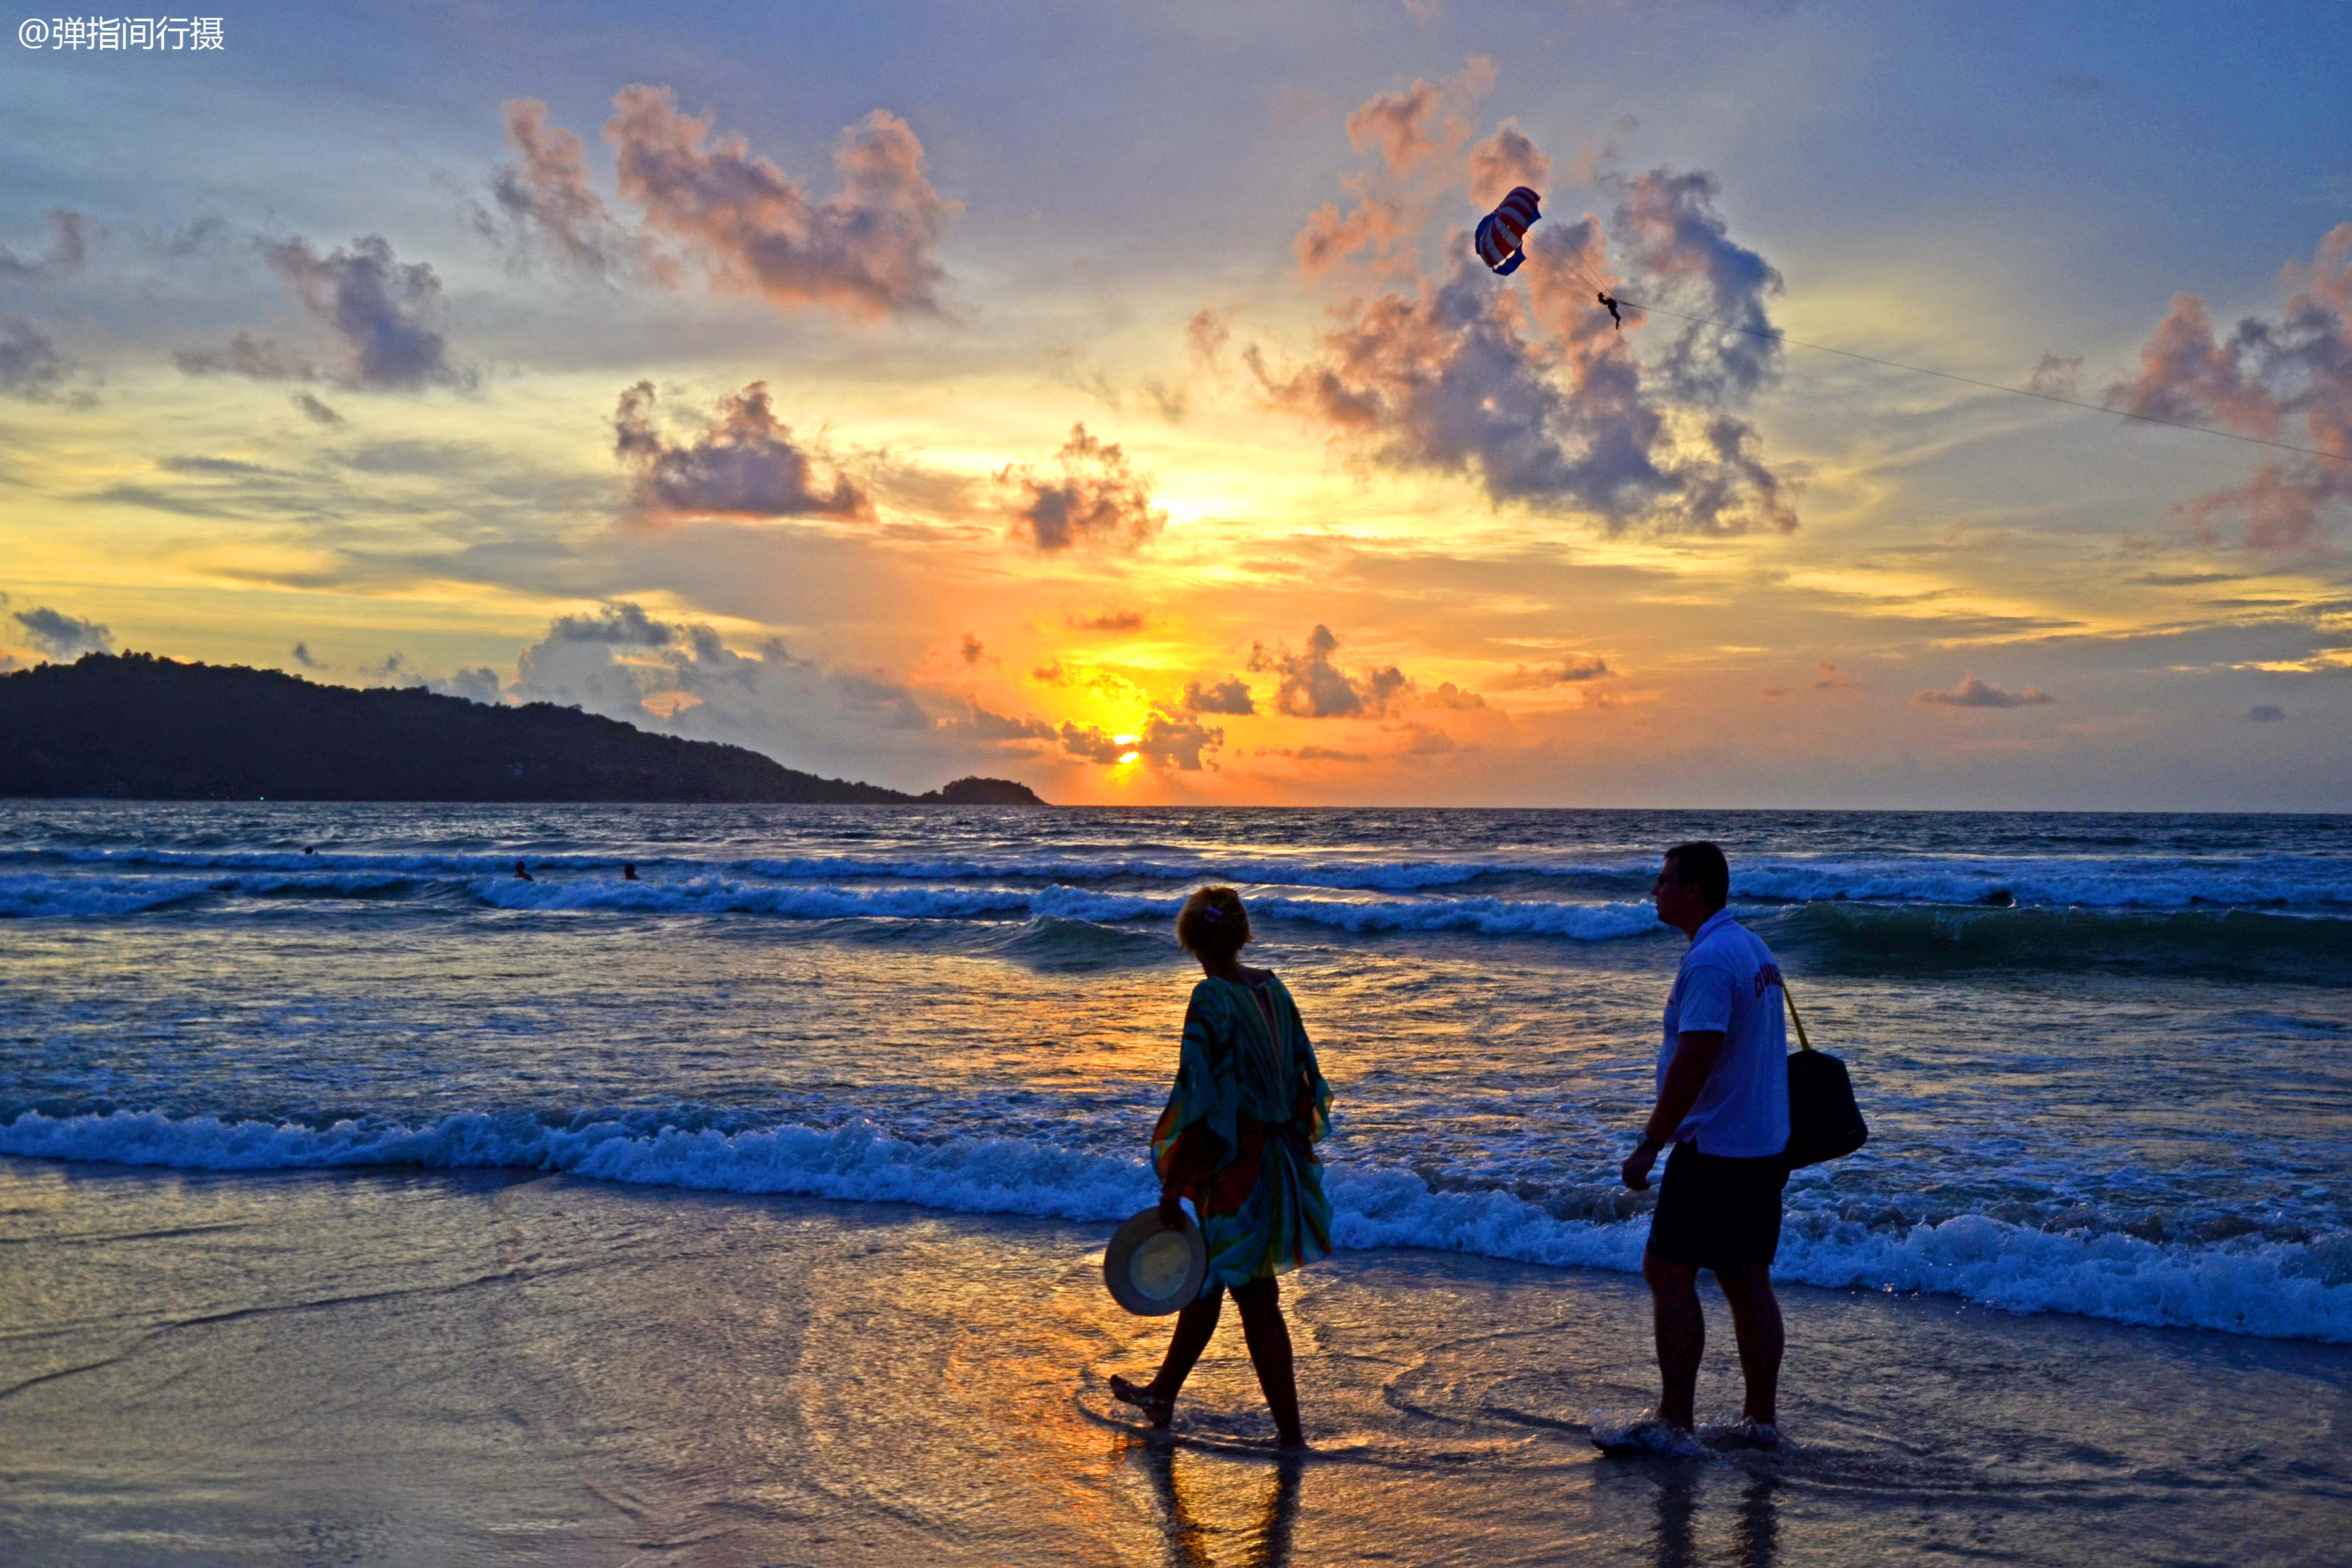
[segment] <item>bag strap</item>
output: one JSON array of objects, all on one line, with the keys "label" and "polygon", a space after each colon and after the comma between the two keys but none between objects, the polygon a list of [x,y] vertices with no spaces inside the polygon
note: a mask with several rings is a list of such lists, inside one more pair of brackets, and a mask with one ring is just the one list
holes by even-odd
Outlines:
[{"label": "bag strap", "polygon": [[1784,981],[1780,986],[1790,1020],[1796,1028],[1802,1050],[1809,1052],[1813,1050],[1800,1016]]}]

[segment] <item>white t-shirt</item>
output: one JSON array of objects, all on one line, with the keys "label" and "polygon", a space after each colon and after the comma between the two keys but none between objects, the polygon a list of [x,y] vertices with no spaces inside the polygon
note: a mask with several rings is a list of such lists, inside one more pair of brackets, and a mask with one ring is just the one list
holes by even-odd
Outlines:
[{"label": "white t-shirt", "polygon": [[1754,1158],[1782,1153],[1790,1138],[1786,1037],[1780,973],[1769,947],[1723,910],[1703,924],[1684,957],[1664,1016],[1664,1043],[1657,1060],[1656,1081],[1662,1091],[1681,1032],[1722,1031],[1726,1038],[1696,1103],[1669,1142],[1697,1142],[1703,1153],[1731,1158]]}]

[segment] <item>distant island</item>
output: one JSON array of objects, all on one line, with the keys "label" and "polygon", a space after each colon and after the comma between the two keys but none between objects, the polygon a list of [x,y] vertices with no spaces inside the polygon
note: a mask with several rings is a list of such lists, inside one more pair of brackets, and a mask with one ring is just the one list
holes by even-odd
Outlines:
[{"label": "distant island", "polygon": [[921,795],[797,772],[741,746],[647,733],[625,722],[545,702],[499,707],[414,689],[353,689],[313,682],[275,670],[218,666],[131,653],[86,655],[72,665],[49,664],[0,676],[0,796],[372,801],[1045,805],[1024,784],[973,775]]}]

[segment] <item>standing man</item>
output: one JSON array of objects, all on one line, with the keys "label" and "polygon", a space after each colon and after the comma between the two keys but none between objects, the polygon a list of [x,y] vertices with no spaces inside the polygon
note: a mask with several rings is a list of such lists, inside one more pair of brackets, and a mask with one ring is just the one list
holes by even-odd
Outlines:
[{"label": "standing man", "polygon": [[1713,1270],[1730,1307],[1747,1394],[1740,1436],[1757,1445],[1777,1447],[1777,1381],[1784,1347],[1783,1321],[1769,1279],[1782,1216],[1790,1121],[1781,977],[1769,948],[1727,913],[1729,873],[1722,849],[1711,842],[1690,842],[1668,850],[1653,890],[1658,920],[1683,931],[1690,941],[1664,1011],[1655,1104],[1638,1148],[1622,1163],[1625,1185],[1643,1190],[1660,1150],[1672,1144],[1643,1262],[1651,1293],[1663,1389],[1655,1421],[1674,1438],[1691,1433],[1696,1376],[1705,1346],[1705,1320],[1696,1289],[1697,1270]]}]

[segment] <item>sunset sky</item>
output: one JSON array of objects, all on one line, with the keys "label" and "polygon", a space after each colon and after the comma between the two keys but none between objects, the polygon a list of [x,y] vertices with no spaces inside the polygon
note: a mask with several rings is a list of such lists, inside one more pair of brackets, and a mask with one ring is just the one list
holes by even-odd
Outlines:
[{"label": "sunset sky", "polygon": [[[921,790],[970,772],[1017,778],[1060,803],[2352,808],[2352,465],[2284,448],[2352,452],[2352,7],[2086,5],[1280,4],[254,6],[221,17],[220,48],[0,45],[0,668],[127,648],[498,700],[572,702],[656,730],[749,744],[793,767]],[[1543,194],[1525,266],[1498,279],[1470,255],[1470,227],[1514,184]],[[1775,342],[1769,334],[2281,444],[2168,428]],[[1659,308],[1612,327],[1594,285]],[[73,46],[100,27],[37,18]]]}]

